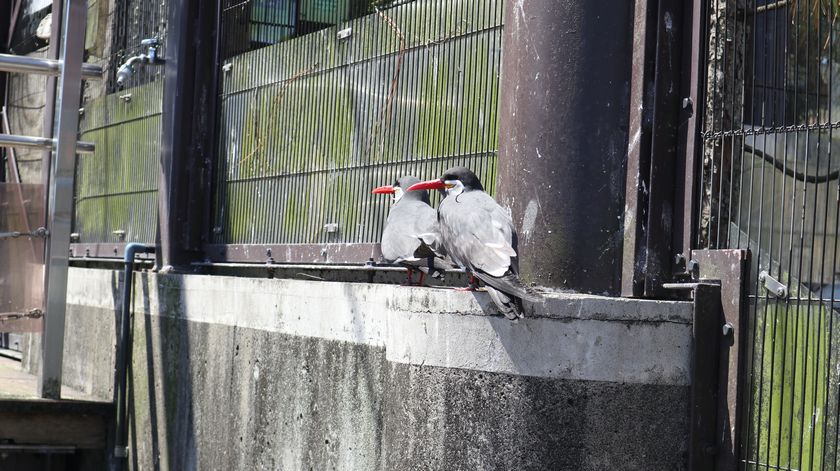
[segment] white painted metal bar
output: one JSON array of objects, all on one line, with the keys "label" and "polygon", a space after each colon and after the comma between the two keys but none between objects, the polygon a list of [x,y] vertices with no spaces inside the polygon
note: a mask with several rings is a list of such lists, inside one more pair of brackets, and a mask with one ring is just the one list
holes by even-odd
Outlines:
[{"label": "white painted metal bar", "polygon": [[[37,74],[51,76],[59,76],[61,71],[61,62],[55,60],[6,54],[0,54],[0,71],[5,72],[33,74]],[[95,80],[103,78],[103,70],[100,65],[84,63],[82,67],[82,76],[84,79]]]},{"label": "white painted metal bar", "polygon": [[83,53],[86,27],[87,0],[66,0],[64,4],[60,61],[62,65],[56,104],[56,122],[54,135],[56,139],[56,154],[52,163],[48,203],[49,227],[50,236],[47,245],[45,293],[47,297],[42,338],[41,367],[38,384],[38,393],[42,398],[60,399],[61,389],[68,267],[68,261],[73,201],[74,175],[82,78]]},{"label": "white painted metal bar", "polygon": [[[55,149],[56,145],[55,140],[49,138],[17,135],[0,134],[0,147],[29,148],[34,148],[51,151]],[[79,153],[93,153],[95,150],[95,143],[80,141],[76,143],[76,151]]]}]

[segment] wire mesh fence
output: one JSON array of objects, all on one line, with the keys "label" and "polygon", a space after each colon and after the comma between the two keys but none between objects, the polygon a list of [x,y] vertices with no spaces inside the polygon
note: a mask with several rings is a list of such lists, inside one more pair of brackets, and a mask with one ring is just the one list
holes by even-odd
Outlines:
[{"label": "wire mesh fence", "polygon": [[[837,364],[840,359],[840,281],[837,276],[840,158],[837,154],[840,122],[840,32],[838,3],[815,0],[782,1],[760,0],[753,1],[713,0],[710,4],[707,68],[707,109],[704,126],[704,160],[701,186],[701,207],[697,245],[702,248],[750,248],[752,255],[746,389],[742,408],[745,418],[740,453],[741,469],[770,469],[791,470],[836,469],[840,418],[840,395]],[[766,280],[777,280],[788,289],[782,296],[765,288]]]},{"label": "wire mesh fence", "polygon": [[82,139],[96,143],[96,153],[87,155],[80,155],[77,161],[74,233],[78,234],[78,243],[125,242],[154,243],[157,227],[158,189],[161,125],[162,81],[145,85],[102,97],[87,103],[80,129]]},{"label": "wire mesh fence", "polygon": [[[96,143],[96,152],[91,155],[80,155],[77,160],[74,224],[75,242],[89,244],[135,242],[154,243],[157,226],[157,194],[163,90],[163,66],[137,66],[122,88],[116,83],[117,69],[131,57],[148,51],[140,44],[144,39],[157,38],[164,45],[166,36],[167,0],[118,0],[111,3],[107,23],[100,20],[88,27],[86,41],[90,49],[91,45],[107,44],[99,58],[93,58],[107,71],[104,89],[97,93],[88,89],[80,123],[81,139]],[[90,83],[89,87],[102,87],[101,83]],[[121,254],[108,253],[99,255],[116,256]]]},{"label": "wire mesh fence", "polygon": [[[384,3],[331,2],[333,10],[315,13],[325,2],[243,2],[226,8],[222,38],[231,53],[263,44],[267,28],[257,5],[295,5],[275,10],[280,17],[271,39],[293,38],[231,57],[225,64],[221,100],[220,154],[217,164],[212,242],[218,244],[284,244],[377,242],[390,201],[369,193],[373,187],[394,182],[401,175],[410,174],[430,179],[454,164],[472,167],[492,193],[494,186],[498,128],[497,114],[503,1],[499,0],[419,0]],[[252,14],[242,14],[249,3]],[[319,31],[294,37],[318,27]],[[247,23],[249,32],[240,30]]]}]

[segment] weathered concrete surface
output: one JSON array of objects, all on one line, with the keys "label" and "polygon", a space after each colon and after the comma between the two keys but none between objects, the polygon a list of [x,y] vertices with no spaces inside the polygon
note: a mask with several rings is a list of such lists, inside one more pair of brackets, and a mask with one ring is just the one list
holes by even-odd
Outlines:
[{"label": "weathered concrete surface", "polygon": [[[131,461],[135,469],[684,469],[686,460],[689,380],[690,307],[687,303],[635,301],[560,294],[530,312],[536,317],[512,324],[491,312],[485,294],[379,285],[198,276],[162,276],[138,275],[135,288],[134,346],[131,376]],[[80,389],[109,397],[115,311],[120,289],[115,273],[106,270],[72,269],[71,274],[65,378]]]}]

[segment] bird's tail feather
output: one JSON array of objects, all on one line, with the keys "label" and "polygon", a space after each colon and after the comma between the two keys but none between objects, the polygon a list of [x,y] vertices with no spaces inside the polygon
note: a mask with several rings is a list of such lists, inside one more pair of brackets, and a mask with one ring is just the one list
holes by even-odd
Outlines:
[{"label": "bird's tail feather", "polygon": [[494,277],[482,272],[475,272],[475,276],[482,280],[485,284],[514,297],[531,302],[538,303],[543,301],[543,297],[531,288],[527,286],[519,279],[517,275],[510,273],[501,277]]},{"label": "bird's tail feather", "polygon": [[486,286],[487,291],[494,303],[501,312],[506,317],[511,320],[515,320],[519,318],[523,317],[523,310],[520,299],[515,297],[509,296],[502,292],[497,290],[490,286]]}]

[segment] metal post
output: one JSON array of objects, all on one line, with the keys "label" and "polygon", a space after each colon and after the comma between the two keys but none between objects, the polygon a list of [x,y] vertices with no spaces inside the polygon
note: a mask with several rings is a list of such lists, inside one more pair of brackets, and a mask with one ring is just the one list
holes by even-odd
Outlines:
[{"label": "metal post", "polygon": [[674,251],[682,255],[685,261],[693,247],[693,238],[696,232],[698,203],[696,195],[700,156],[702,144],[701,134],[705,100],[705,89],[706,25],[707,21],[706,0],[692,0],[685,11],[685,35],[683,57],[682,85],[684,105],[681,112],[679,134],[677,169],[676,204],[682,208],[682,216],[674,219]]},{"label": "metal post", "polygon": [[618,294],[622,238],[621,221],[624,198],[624,168],[627,145],[633,3],[602,0],[534,0],[506,4],[501,88],[498,178],[498,197],[501,203],[509,207],[519,233],[520,265],[523,278],[548,286],[569,288],[589,292]]},{"label": "metal post", "polygon": [[[51,27],[49,48],[47,52],[47,58],[55,60],[59,58],[61,42],[61,34],[63,22],[63,10],[64,12],[63,0],[52,0],[52,23]],[[53,138],[53,128],[56,110],[55,108],[57,88],[57,79],[54,77],[48,77],[46,81],[46,96],[43,121],[43,132],[45,137]],[[46,151],[42,153],[41,170],[41,182],[44,188],[48,188],[50,180],[50,171],[52,166],[53,156],[53,151]],[[45,191],[44,207],[48,206],[49,193]],[[44,215],[45,219],[44,224],[47,224],[46,218],[49,216],[45,213]]]},{"label": "metal post", "polygon": [[47,295],[42,342],[42,363],[38,386],[38,394],[43,398],[60,399],[61,389],[69,247],[73,201],[74,176],[82,74],[82,62],[85,37],[87,5],[86,0],[67,0],[65,4],[61,52],[62,72],[59,81],[59,92],[57,98],[57,120],[54,133],[57,142],[55,159],[51,169],[52,176],[49,191],[50,237],[47,246],[46,282],[45,291]]},{"label": "metal post", "polygon": [[199,258],[203,236],[208,225],[204,218],[209,217],[208,200],[213,153],[216,90],[214,84],[218,68],[215,62],[217,17],[219,0],[210,1],[188,0],[172,0],[168,5],[169,32],[167,36],[166,48],[161,143],[159,196],[159,222],[160,244],[156,259],[158,267],[182,267]]}]

